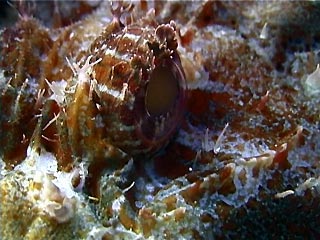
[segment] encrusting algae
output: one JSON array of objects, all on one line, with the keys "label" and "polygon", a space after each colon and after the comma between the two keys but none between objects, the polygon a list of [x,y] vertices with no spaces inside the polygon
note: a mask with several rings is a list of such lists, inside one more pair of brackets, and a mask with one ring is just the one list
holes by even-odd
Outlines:
[{"label": "encrusting algae", "polygon": [[0,239],[7,239],[279,239],[319,238],[320,187],[319,68],[320,6],[318,2],[227,2],[213,1],[193,2],[163,1],[117,2],[91,1],[61,2],[57,1],[35,2],[22,1],[14,3],[13,10],[19,15],[13,25],[0,24],[0,123]]}]

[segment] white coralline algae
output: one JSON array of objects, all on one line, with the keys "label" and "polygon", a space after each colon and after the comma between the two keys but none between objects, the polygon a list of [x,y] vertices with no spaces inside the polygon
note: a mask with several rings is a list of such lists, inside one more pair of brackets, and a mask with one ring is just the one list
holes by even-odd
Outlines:
[{"label": "white coralline algae", "polygon": [[320,89],[320,64],[318,64],[315,71],[308,75],[304,82],[305,90],[307,95],[313,96],[318,95],[319,97]]}]

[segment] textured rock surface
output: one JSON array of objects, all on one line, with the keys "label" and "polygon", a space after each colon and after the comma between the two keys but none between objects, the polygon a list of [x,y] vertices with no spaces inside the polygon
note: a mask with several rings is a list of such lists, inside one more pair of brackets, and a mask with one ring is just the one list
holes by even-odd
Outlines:
[{"label": "textured rock surface", "polygon": [[[54,4],[49,2],[21,5],[17,7],[21,16],[15,25],[0,30],[0,151],[1,155],[0,194],[0,239],[221,239],[286,239],[319,239],[320,189],[320,139],[319,110],[320,76],[319,72],[320,32],[318,21],[320,17],[319,2],[215,2],[147,2],[124,4],[110,8],[109,3],[87,2]],[[117,32],[110,33],[116,23],[120,30],[125,26],[151,26],[154,30],[161,24],[167,24],[161,34],[168,49],[175,51],[175,40],[188,86],[188,97],[185,116],[176,134],[172,134],[170,143],[155,154],[137,154],[116,144],[116,139],[123,134],[121,129],[113,128],[111,137],[98,141],[100,135],[76,135],[67,128],[81,114],[92,116],[99,110],[88,107],[97,103],[85,90],[70,94],[81,79],[78,69],[86,69],[84,79],[94,79],[107,75],[98,67],[108,63],[91,57],[92,46],[104,47],[105,38],[117,36]],[[77,101],[88,108],[77,107],[74,115],[71,105]],[[130,49],[133,45],[121,43],[117,49]],[[77,150],[77,140],[86,147]],[[122,70],[111,76],[122,76]],[[46,13],[42,9],[56,9]],[[83,125],[90,126],[87,118]],[[128,112],[126,120],[133,117]],[[55,8],[47,8],[51,3]],[[136,93],[131,88],[128,93]],[[159,132],[161,122],[157,122]],[[70,138],[74,143],[70,148]],[[176,35],[172,38],[173,28]]]}]

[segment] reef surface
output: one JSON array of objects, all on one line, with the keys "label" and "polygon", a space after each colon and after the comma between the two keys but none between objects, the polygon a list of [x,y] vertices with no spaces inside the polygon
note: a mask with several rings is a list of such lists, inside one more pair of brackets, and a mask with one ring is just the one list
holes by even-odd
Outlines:
[{"label": "reef surface", "polygon": [[319,239],[320,235],[320,134],[320,67],[320,6],[318,2],[238,1],[174,2],[108,2],[98,1],[46,2],[22,2],[16,4],[17,20],[0,30],[0,239],[276,239]]}]

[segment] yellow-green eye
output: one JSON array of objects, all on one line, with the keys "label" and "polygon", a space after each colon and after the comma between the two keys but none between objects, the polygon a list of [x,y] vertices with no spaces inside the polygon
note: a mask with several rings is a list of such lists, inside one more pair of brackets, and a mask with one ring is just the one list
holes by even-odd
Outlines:
[{"label": "yellow-green eye", "polygon": [[164,115],[170,111],[174,106],[176,102],[179,95],[179,83],[170,68],[162,67],[157,67],[153,72],[151,76],[146,90],[145,101],[145,106],[147,113],[151,116],[159,116]]},{"label": "yellow-green eye", "polygon": [[134,114],[136,121],[136,132],[140,141],[154,151],[165,145],[172,136],[183,119],[186,101],[186,85],[185,76],[178,55],[173,55],[171,58],[156,59],[155,63],[155,67],[150,74],[146,73],[145,78],[147,82],[143,87],[135,99]]}]

